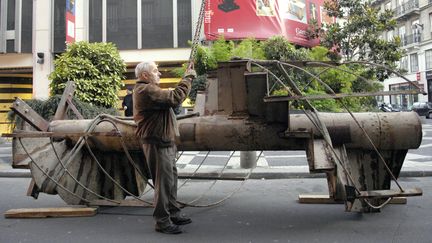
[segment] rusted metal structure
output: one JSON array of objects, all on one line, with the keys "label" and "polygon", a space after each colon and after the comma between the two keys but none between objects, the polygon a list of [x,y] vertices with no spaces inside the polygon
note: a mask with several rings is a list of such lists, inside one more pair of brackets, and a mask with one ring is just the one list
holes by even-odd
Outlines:
[{"label": "rusted metal structure", "polygon": [[[288,89],[293,93],[286,97],[271,97],[267,66],[281,63],[260,63],[247,60],[220,63],[216,78],[210,78],[206,96],[205,112],[198,117],[191,117],[179,120],[180,137],[178,141],[178,149],[184,151],[306,150],[310,173],[326,173],[330,199],[344,202],[347,211],[375,211],[387,203],[393,196],[418,196],[422,194],[421,189],[403,189],[397,182],[397,178],[408,150],[418,148],[422,138],[421,122],[415,112],[386,113],[318,113],[294,84],[288,80]],[[30,124],[8,136],[13,136],[13,161],[15,167],[29,166],[34,180],[28,192],[36,198],[39,192],[59,195],[67,204],[88,204],[101,201],[113,205],[125,205],[124,197],[131,196],[141,205],[148,203],[140,198],[147,184],[147,172],[140,144],[134,133],[135,125],[132,120],[102,115],[92,120],[65,120],[67,107],[78,113],[71,101],[74,88],[70,82],[64,94],[53,121],[47,122],[20,100],[15,101],[12,109]],[[288,108],[293,96],[297,100],[306,100],[304,112],[294,113]],[[263,68],[266,72],[252,72],[252,64]],[[398,189],[390,189],[392,179],[397,183]],[[292,63],[294,67],[303,67],[308,63]]]}]

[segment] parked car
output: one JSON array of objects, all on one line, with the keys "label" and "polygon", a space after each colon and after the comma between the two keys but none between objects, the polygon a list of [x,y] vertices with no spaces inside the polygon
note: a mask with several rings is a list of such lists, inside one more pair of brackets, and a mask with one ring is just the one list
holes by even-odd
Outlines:
[{"label": "parked car", "polygon": [[388,104],[382,103],[379,107],[380,110],[384,112],[399,112],[402,110],[396,106],[395,106]]},{"label": "parked car", "polygon": [[432,116],[432,102],[415,102],[414,104],[413,102],[412,110],[416,112],[419,116],[426,116],[426,118],[431,118]]}]

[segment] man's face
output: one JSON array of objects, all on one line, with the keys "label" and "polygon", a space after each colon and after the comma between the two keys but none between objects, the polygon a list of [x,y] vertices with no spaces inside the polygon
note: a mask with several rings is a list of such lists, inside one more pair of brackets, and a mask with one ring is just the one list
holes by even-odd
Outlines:
[{"label": "man's face", "polygon": [[159,84],[160,82],[160,78],[161,74],[158,70],[157,64],[153,63],[150,68],[150,71],[148,72],[144,72],[143,75],[146,80],[152,82],[150,83]]}]

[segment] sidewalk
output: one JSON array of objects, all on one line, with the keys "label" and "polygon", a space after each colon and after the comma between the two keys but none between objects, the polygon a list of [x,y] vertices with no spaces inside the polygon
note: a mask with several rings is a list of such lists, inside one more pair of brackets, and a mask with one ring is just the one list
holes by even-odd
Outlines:
[{"label": "sidewalk", "polygon": [[[233,162],[228,163],[227,167],[223,170],[224,165],[203,165],[197,170],[198,165],[191,164],[192,160],[186,165],[181,163],[181,158],[179,161],[178,170],[180,178],[195,175],[201,177],[208,177],[215,178],[219,177],[226,178],[242,178],[248,175],[250,171],[249,169],[240,169],[239,166],[233,166],[240,157],[233,156],[232,160]],[[320,178],[325,177],[324,173],[311,174],[306,162],[306,158],[304,158],[304,165],[298,165],[300,162],[293,163],[297,165],[263,166],[259,161],[257,166],[252,172],[249,178],[252,179],[276,179],[299,178]],[[417,177],[432,176],[432,160],[428,162],[421,162],[413,161],[419,157],[429,157],[409,153],[403,165],[400,175],[400,177]],[[0,162],[0,177],[32,177],[29,169],[14,169],[8,164]],[[282,159],[287,159],[286,164],[290,163],[288,155],[286,158],[279,158]],[[223,160],[220,154],[216,159]],[[201,157],[195,155],[193,159]],[[216,158],[210,156],[207,158]],[[264,158],[259,159],[264,161]]]}]

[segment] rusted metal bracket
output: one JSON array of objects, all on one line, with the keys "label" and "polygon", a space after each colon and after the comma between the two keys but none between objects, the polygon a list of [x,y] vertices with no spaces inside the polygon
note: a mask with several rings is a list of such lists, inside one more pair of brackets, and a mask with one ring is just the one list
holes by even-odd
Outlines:
[{"label": "rusted metal bracket", "polygon": [[72,101],[72,97],[73,97],[76,85],[73,81],[68,81],[59,104],[58,106],[54,117],[53,120],[61,120],[65,119],[67,114],[68,108],[71,108],[73,112],[77,115],[78,119],[84,119],[83,117],[77,109],[75,105],[74,105]]},{"label": "rusted metal bracket", "polygon": [[47,131],[49,126],[49,123],[36,112],[27,104],[22,100],[20,98],[16,98],[16,99],[13,103],[11,109],[24,120],[36,129],[40,131]]}]

